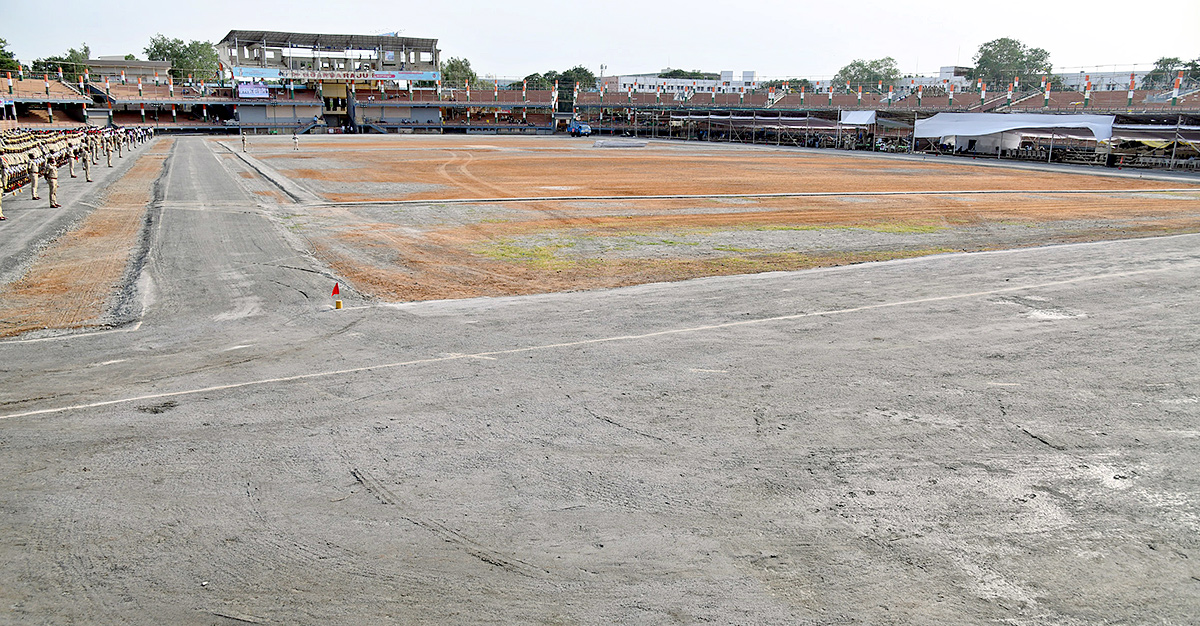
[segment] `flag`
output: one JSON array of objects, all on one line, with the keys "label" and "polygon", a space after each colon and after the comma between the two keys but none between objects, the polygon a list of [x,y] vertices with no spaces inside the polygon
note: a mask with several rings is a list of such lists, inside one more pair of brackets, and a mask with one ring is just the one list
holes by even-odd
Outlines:
[{"label": "flag", "polygon": [[1127,106],[1132,107],[1133,100],[1135,87],[1135,74],[1131,73],[1129,86]]}]

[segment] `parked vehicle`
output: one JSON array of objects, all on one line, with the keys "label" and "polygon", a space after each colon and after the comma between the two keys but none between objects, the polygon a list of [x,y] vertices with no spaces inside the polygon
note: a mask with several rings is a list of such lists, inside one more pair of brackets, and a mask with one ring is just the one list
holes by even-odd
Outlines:
[{"label": "parked vehicle", "polygon": [[589,124],[577,120],[573,120],[568,127],[569,134],[574,137],[589,136],[593,133]]}]

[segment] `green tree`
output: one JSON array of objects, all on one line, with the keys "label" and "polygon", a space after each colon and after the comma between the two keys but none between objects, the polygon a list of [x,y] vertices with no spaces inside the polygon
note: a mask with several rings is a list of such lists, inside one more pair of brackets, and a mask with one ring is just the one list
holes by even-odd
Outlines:
[{"label": "green tree", "polygon": [[32,64],[30,69],[32,76],[48,75],[56,78],[58,70],[61,66],[63,72],[64,80],[68,82],[76,82],[79,76],[83,74],[86,67],[87,61],[90,57],[90,47],[84,42],[79,49],[70,48],[66,54],[53,56],[35,60]]},{"label": "green tree", "polygon": [[833,80],[835,84],[843,84],[848,82],[852,85],[864,85],[870,87],[876,87],[881,79],[885,85],[893,82],[899,78],[900,72],[894,57],[885,57],[880,59],[870,60],[856,60],[840,69]]},{"label": "green tree", "polygon": [[712,80],[719,79],[719,73],[708,73],[697,70],[687,71],[679,69],[669,69],[658,74],[658,78],[673,79]]},{"label": "green tree", "polygon": [[[524,82],[529,90],[548,90],[552,88],[552,82],[540,73],[536,73],[528,75],[524,78]],[[523,86],[523,82],[515,82],[510,85],[509,89],[520,90]]]},{"label": "green tree", "polygon": [[786,82],[790,91],[797,92],[803,87],[810,92],[813,86],[810,81],[806,79],[792,78],[790,79],[783,79],[767,81],[759,83],[759,89],[766,89],[773,87],[780,90],[785,82]]},{"label": "green tree", "polygon": [[15,71],[19,69],[19,62],[13,53],[7,50],[8,43],[4,39],[0,39],[0,71]]},{"label": "green tree", "polygon": [[462,89],[468,80],[473,90],[480,90],[490,88],[491,84],[485,84],[471,67],[470,61],[466,58],[452,57],[442,62],[440,69],[442,76],[442,84],[444,88]]},{"label": "green tree", "polygon": [[[1141,88],[1146,89],[1165,89],[1173,86],[1174,80],[1181,69],[1187,77],[1190,73],[1187,69],[1194,69],[1200,59],[1186,64],[1179,57],[1164,57],[1157,60],[1153,69],[1143,78]],[[1193,68],[1187,68],[1188,64]]]},{"label": "green tree", "polygon": [[972,79],[981,80],[995,90],[1013,81],[1014,77],[1020,77],[1022,84],[1029,85],[1036,84],[1040,76],[1050,74],[1052,70],[1048,51],[1041,48],[1032,48],[1015,39],[1009,38],[1000,38],[985,43],[980,46],[973,58],[975,66],[971,74]]},{"label": "green tree", "polygon": [[177,78],[183,78],[190,74],[198,79],[215,77],[219,70],[219,63],[216,49],[210,42],[195,40],[186,43],[182,40],[168,38],[160,33],[151,38],[149,44],[143,51],[149,61],[169,61],[172,67],[171,74]]}]

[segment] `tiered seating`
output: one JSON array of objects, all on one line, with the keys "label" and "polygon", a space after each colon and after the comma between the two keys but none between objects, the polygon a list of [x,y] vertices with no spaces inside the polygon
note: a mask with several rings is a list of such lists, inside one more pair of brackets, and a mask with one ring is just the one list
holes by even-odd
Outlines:
[{"label": "tiered seating", "polygon": [[[28,77],[24,80],[13,78],[13,96],[20,98],[47,98],[46,82],[40,78],[34,79]],[[73,88],[52,78],[49,82],[49,99],[78,99],[82,96]],[[7,84],[0,88],[0,92],[7,97]]]}]

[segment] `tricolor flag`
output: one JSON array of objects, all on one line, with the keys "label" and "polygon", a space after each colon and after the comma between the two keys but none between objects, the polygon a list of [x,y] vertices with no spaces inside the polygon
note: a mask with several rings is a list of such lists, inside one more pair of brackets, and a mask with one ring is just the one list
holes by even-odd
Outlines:
[{"label": "tricolor flag", "polygon": [[949,97],[948,105],[951,109],[953,107],[954,91],[954,83],[950,83],[948,86],[948,99]]},{"label": "tricolor flag", "polygon": [[63,75],[63,71],[61,66],[58,66],[57,71],[58,76],[58,80],[61,82],[64,80]]},{"label": "tricolor flag", "polygon": [[1090,103],[1091,88],[1090,75],[1085,75],[1086,85],[1084,96],[1084,108],[1088,107]]},{"label": "tricolor flag", "polygon": [[979,86],[980,84],[980,100],[981,106],[986,98],[986,84],[980,81]]},{"label": "tricolor flag", "polygon": [[139,76],[137,80],[138,87],[139,93],[139,97],[143,97],[143,89],[142,80],[140,76]]},{"label": "tricolor flag", "polygon": [[1172,96],[1172,106],[1176,106],[1178,102],[1178,98],[1182,80],[1183,75],[1183,71],[1179,71],[1176,79],[1174,85]]},{"label": "tricolor flag", "polygon": [[921,105],[923,94],[923,87],[922,85],[918,85],[917,89],[918,107],[921,107]]},{"label": "tricolor flag", "polygon": [[1135,87],[1135,74],[1131,73],[1129,86],[1127,106],[1132,107],[1133,100]]},{"label": "tricolor flag", "polygon": [[1051,82],[1047,80],[1044,83],[1044,100],[1043,107],[1048,109],[1049,105],[1051,88]]},{"label": "tricolor flag", "polygon": [[522,98],[523,102],[527,102],[527,80],[523,80],[522,87]]},{"label": "tricolor flag", "polygon": [[[464,83],[468,103],[470,100],[471,95],[470,88],[470,82],[468,79],[464,79]],[[469,108],[468,110],[468,116],[469,114]]]},{"label": "tricolor flag", "polygon": [[805,86],[801,84],[800,91],[800,102],[802,106],[804,105],[805,97]]},{"label": "tricolor flag", "polygon": [[1013,92],[1014,88],[1014,84],[1010,83],[1007,94],[1007,106],[1011,106],[1012,102]]},{"label": "tricolor flag", "polygon": [[498,101],[498,80],[494,78],[494,91],[493,95],[494,97],[494,101]]},{"label": "tricolor flag", "polygon": [[888,106],[890,107],[892,103],[893,99],[893,94],[894,94],[892,85],[890,85],[889,84],[887,100],[888,98]]},{"label": "tricolor flag", "polygon": [[46,95],[49,96],[49,87],[48,74],[44,74],[45,88]]},{"label": "tricolor flag", "polygon": [[860,85],[858,89],[857,96],[857,101],[859,105],[861,105],[862,97],[862,86]]},{"label": "tricolor flag", "polygon": [[155,85],[156,87],[159,86],[159,75],[157,69],[155,72]]},{"label": "tricolor flag", "polygon": [[123,85],[126,84],[126,76],[124,70],[121,70],[121,81]]}]

